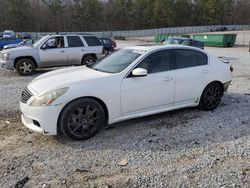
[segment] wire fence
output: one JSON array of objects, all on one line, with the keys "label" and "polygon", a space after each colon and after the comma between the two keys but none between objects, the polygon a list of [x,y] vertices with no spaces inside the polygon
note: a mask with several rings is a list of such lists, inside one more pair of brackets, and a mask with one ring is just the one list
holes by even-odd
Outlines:
[{"label": "wire fence", "polygon": [[[250,30],[250,25],[213,25],[211,26],[203,26],[185,27],[181,27],[163,28],[155,29],[141,30],[121,31],[113,31],[93,32],[87,32],[88,34],[92,34],[98,37],[108,37],[110,38],[120,36],[127,38],[153,36],[161,34],[182,34],[195,33],[199,33],[215,31],[235,31]],[[45,32],[41,33],[35,32],[28,32],[32,37],[35,41],[36,40],[47,34],[54,34],[56,33],[51,33]],[[63,32],[59,34],[86,34],[86,32]],[[20,32],[19,34],[24,34],[24,32]]]}]

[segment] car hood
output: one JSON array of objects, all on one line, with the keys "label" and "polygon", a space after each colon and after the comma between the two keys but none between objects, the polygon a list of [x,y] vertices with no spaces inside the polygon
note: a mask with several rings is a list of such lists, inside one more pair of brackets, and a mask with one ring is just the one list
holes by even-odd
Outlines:
[{"label": "car hood", "polygon": [[21,46],[17,48],[14,48],[6,49],[2,52],[8,53],[19,52],[23,51],[32,50],[33,48],[29,46]]},{"label": "car hood", "polygon": [[41,75],[33,80],[28,86],[28,88],[37,93],[42,93],[62,88],[63,87],[68,87],[72,84],[77,82],[91,80],[110,76],[113,74],[98,71],[91,69],[85,66],[78,66],[80,67],[66,68],[49,72]]}]

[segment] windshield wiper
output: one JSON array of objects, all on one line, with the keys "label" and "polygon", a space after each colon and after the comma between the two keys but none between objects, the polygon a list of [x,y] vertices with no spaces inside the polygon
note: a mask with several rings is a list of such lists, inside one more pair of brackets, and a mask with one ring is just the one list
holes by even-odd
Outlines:
[{"label": "windshield wiper", "polygon": [[114,72],[109,71],[96,68],[90,67],[88,67],[97,71],[108,73],[116,73]]}]

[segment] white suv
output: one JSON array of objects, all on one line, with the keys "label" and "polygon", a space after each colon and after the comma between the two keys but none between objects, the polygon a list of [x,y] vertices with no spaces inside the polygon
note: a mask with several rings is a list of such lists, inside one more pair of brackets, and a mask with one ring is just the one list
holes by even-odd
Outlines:
[{"label": "white suv", "polygon": [[16,36],[15,32],[12,30],[5,30],[3,33],[3,38],[15,38]]},{"label": "white suv", "polygon": [[101,43],[96,36],[89,35],[46,35],[30,47],[26,46],[11,49],[3,50],[0,55],[0,63],[2,67],[11,70],[16,69],[20,75],[26,76],[32,74],[36,68],[51,67],[59,66],[76,65],[83,65],[95,62],[99,58],[103,56],[103,47]]},{"label": "white suv", "polygon": [[33,130],[49,135],[56,135],[60,129],[66,136],[77,140],[81,140],[89,138],[95,135],[106,123],[110,124],[128,119],[154,114],[186,107],[198,106],[205,110],[213,110],[218,106],[223,95],[232,79],[232,67],[228,64],[223,62],[219,59],[208,54],[204,51],[197,48],[181,46],[167,46],[141,46],[122,49],[114,53],[89,67],[73,68],[69,68],[50,72],[40,76],[33,80],[23,92],[20,103],[20,107],[22,114],[22,121],[25,126]]}]

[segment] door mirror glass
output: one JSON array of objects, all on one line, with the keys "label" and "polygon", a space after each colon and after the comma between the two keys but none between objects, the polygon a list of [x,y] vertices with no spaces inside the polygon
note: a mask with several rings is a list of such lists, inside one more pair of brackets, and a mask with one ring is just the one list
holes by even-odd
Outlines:
[{"label": "door mirror glass", "polygon": [[132,75],[136,77],[140,77],[147,76],[147,74],[148,74],[146,69],[141,68],[137,68],[132,71]]}]

